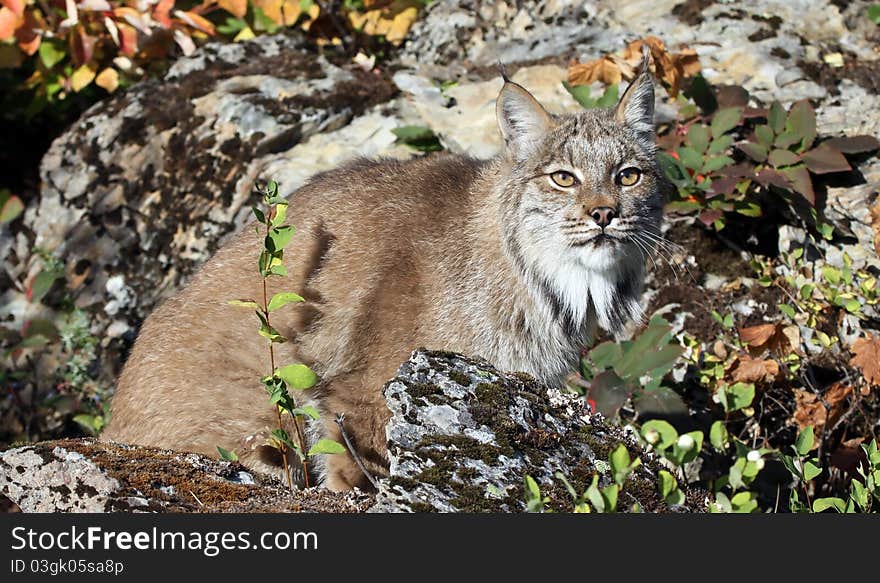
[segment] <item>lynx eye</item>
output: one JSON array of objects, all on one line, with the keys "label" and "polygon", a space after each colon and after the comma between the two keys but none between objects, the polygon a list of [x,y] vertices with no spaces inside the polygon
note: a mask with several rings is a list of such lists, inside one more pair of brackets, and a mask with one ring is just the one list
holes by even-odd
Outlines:
[{"label": "lynx eye", "polygon": [[566,171],[559,171],[553,172],[550,176],[552,181],[557,185],[561,187],[566,188],[573,186],[577,180],[575,176],[571,173]]},{"label": "lynx eye", "polygon": [[617,172],[616,181],[619,185],[626,186],[632,186],[639,182],[642,174],[640,170],[634,167],[629,167]]}]

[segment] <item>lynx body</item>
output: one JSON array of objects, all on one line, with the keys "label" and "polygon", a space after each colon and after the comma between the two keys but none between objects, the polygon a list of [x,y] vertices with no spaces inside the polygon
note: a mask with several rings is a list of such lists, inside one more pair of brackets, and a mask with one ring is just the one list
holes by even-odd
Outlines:
[{"label": "lynx body", "polygon": [[[381,389],[412,350],[420,346],[482,356],[500,368],[526,372],[547,383],[556,384],[576,365],[578,353],[598,325],[612,332],[642,315],[639,303],[646,259],[659,235],[662,173],[655,162],[652,83],[645,67],[615,108],[590,110],[571,116],[550,116],[524,88],[506,80],[497,102],[498,121],[506,144],[504,154],[488,162],[445,154],[405,161],[358,161],[319,175],[291,196],[289,216],[297,231],[285,257],[289,278],[270,278],[270,292],[297,291],[308,302],[273,313],[273,326],[291,340],[277,347],[278,363],[304,362],[313,368],[322,380],[307,396],[323,414],[312,433],[342,441],[333,418],[344,413],[346,428],[369,472],[387,474],[385,425],[390,416]],[[255,333],[253,313],[227,305],[227,300],[262,296],[255,260],[261,246],[251,229],[246,229],[218,251],[181,292],[164,303],[146,320],[120,379],[112,404],[112,418],[104,439],[215,454],[217,445],[237,452],[244,463],[260,470],[278,470],[278,458],[264,443],[277,419],[258,380],[270,368],[264,339]],[[369,485],[350,454],[329,455],[319,473],[324,485],[336,491]]]}]

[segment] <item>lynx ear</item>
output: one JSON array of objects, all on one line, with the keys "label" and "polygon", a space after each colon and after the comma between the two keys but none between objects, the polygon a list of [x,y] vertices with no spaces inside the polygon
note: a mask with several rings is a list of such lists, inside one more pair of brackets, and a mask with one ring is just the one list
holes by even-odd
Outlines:
[{"label": "lynx ear", "polygon": [[523,159],[548,131],[552,128],[553,122],[552,118],[531,94],[521,86],[511,81],[507,77],[496,102],[496,115],[503,138],[515,159]]},{"label": "lynx ear", "polygon": [[616,107],[615,116],[618,121],[636,131],[641,141],[649,147],[653,147],[655,134],[654,125],[654,91],[653,82],[649,68],[649,53],[645,52],[640,68],[640,72],[626,90]]}]

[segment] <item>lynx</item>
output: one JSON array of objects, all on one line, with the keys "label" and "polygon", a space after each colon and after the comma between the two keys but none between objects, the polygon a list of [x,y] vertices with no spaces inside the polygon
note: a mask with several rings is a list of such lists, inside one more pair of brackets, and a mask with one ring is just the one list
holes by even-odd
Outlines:
[{"label": "lynx", "polygon": [[[390,416],[381,389],[414,348],[425,347],[482,356],[502,369],[526,372],[548,384],[559,385],[598,326],[613,333],[642,318],[640,303],[646,259],[653,252],[660,233],[663,176],[655,158],[653,82],[645,64],[615,107],[559,116],[548,113],[526,89],[506,78],[496,102],[497,119],[505,144],[503,152],[491,161],[441,153],[408,161],[356,161],[317,176],[290,197],[290,213],[297,230],[286,260],[289,278],[272,278],[270,292],[298,291],[308,302],[274,313],[273,326],[291,340],[278,348],[279,363],[302,362],[313,368],[322,380],[307,396],[323,415],[311,432],[343,442],[334,418],[343,413],[347,432],[368,472],[387,475],[386,424]],[[265,341],[254,332],[252,314],[226,305],[228,300],[262,295],[255,259],[261,245],[246,228],[204,265],[185,289],[156,309],[144,324],[119,381],[105,439],[215,454],[217,446],[237,451],[243,463],[259,470],[278,470],[277,452],[264,441],[277,421],[258,379],[268,371]],[[326,456],[319,478],[331,490],[371,487],[351,454]]]}]

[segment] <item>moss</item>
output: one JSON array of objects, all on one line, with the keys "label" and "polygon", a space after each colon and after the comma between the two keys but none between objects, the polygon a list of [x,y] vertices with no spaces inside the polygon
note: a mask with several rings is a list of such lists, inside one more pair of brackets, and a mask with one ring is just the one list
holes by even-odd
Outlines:
[{"label": "moss", "polygon": [[466,387],[470,385],[471,383],[470,377],[458,371],[453,371],[449,372],[447,376],[452,380],[461,386]]},{"label": "moss", "polygon": [[430,512],[435,513],[439,511],[432,505],[427,503],[421,502],[414,502],[410,504],[411,511],[419,513],[425,513]]}]

